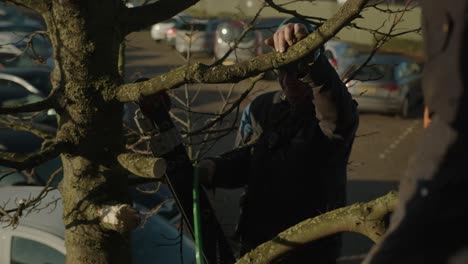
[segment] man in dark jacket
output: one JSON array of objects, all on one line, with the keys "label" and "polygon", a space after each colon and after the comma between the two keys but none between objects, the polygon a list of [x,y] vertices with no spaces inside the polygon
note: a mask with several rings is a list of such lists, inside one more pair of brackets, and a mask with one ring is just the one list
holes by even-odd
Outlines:
[{"label": "man in dark jacket", "polygon": [[[239,147],[218,157],[203,160],[199,165],[208,172],[204,181],[206,185],[225,188],[237,188],[246,186],[246,192],[241,205],[242,211],[238,228],[241,241],[241,255],[271,239],[284,230],[304,220],[345,205],[346,189],[346,167],[358,122],[358,116],[355,103],[325,56],[317,52],[312,56],[278,70],[278,79],[282,90],[264,94],[258,97],[244,110],[239,132]],[[304,250],[300,250],[293,255],[282,258],[283,263],[304,263],[312,260],[316,263],[334,263],[340,252],[340,243],[338,235],[304,246]],[[282,52],[309,33],[311,28],[303,23],[297,23],[293,20],[279,27],[272,40],[266,41],[278,52]]]}]

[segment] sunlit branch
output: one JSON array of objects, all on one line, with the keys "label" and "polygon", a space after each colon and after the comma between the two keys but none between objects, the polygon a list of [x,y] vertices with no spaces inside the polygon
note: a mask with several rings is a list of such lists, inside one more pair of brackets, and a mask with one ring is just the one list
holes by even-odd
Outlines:
[{"label": "sunlit branch", "polygon": [[166,90],[176,88],[186,83],[228,83],[237,82],[249,77],[255,76],[261,73],[296,61],[301,58],[310,54],[324,43],[335,35],[340,30],[355,18],[359,16],[359,14],[369,0],[349,0],[341,7],[335,15],[324,23],[318,29],[296,44],[291,47],[284,53],[272,52],[258,57],[254,59],[227,66],[222,65],[211,67],[200,63],[196,63],[182,66],[165,74],[160,75],[145,82],[124,84],[117,89],[115,97],[118,101],[123,102],[137,101],[141,97],[157,93]]},{"label": "sunlit branch", "polygon": [[156,158],[151,155],[145,155],[134,153],[122,153],[117,156],[117,159],[121,166],[130,172],[140,177],[149,178],[161,179],[166,171],[167,165],[166,161],[162,158]]},{"label": "sunlit branch", "polygon": [[132,32],[138,31],[146,28],[156,23],[167,20],[177,14],[195,4],[200,0],[161,0],[154,3],[137,7],[131,8],[124,8],[120,15],[119,14],[120,21],[126,35]]},{"label": "sunlit branch", "polygon": [[242,257],[236,264],[251,263],[262,264],[270,263],[280,256],[312,241],[334,234],[342,232],[352,232],[359,233],[369,238],[375,242],[379,241],[386,231],[386,224],[385,219],[390,213],[394,211],[398,203],[397,192],[389,192],[391,193],[366,203],[357,203],[346,207],[340,208],[304,221],[284,231],[271,240],[262,244]]},{"label": "sunlit branch", "polygon": [[71,145],[69,143],[61,142],[56,142],[51,144],[42,150],[36,153],[25,154],[23,153],[0,152],[0,165],[17,169],[17,170],[21,170],[35,167],[58,156],[60,153],[68,151],[71,149]]}]

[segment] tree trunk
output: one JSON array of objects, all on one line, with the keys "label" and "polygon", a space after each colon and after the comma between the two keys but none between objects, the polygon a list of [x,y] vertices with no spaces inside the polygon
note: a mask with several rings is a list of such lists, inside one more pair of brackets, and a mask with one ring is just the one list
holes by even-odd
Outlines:
[{"label": "tree trunk", "polygon": [[60,122],[56,140],[70,142],[77,147],[71,152],[62,154],[64,178],[59,187],[63,199],[64,209],[65,236],[67,255],[67,263],[129,263],[131,258],[129,235],[107,230],[101,227],[97,210],[101,205],[121,203],[127,202],[126,175],[116,162],[116,154],[123,151],[122,104],[108,100],[110,94],[121,82],[117,65],[119,46],[123,38],[115,24],[117,10],[122,7],[120,1],[92,1],[54,0],[49,8],[50,12],[45,17],[53,45],[56,65],[51,77],[55,92],[60,94],[60,106],[57,110]]}]

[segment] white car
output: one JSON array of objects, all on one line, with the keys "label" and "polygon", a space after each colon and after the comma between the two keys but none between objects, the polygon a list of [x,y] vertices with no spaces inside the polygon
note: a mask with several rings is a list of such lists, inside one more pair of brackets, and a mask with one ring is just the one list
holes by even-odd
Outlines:
[{"label": "white car", "polygon": [[[65,257],[66,251],[64,241],[65,228],[62,219],[63,207],[58,190],[53,190],[48,193],[41,204],[46,205],[50,203],[54,205],[38,210],[34,210],[20,218],[19,224],[16,228],[6,227],[4,222],[0,229],[0,263],[41,263],[60,264],[65,263]],[[184,235],[179,244],[173,240],[179,236],[179,231],[164,218],[157,214],[150,217],[145,224],[136,228],[132,233],[132,263],[181,263],[180,249],[182,249],[184,263],[195,263],[194,243]],[[43,187],[39,186],[6,186],[0,188],[0,200],[6,209],[11,208],[16,208],[16,203],[21,199],[27,199],[31,197],[36,197]]]},{"label": "white car", "polygon": [[[173,31],[182,24],[184,23],[192,17],[186,14],[179,14],[165,21],[155,24],[151,27],[150,34],[152,39],[158,42],[163,41],[167,41],[172,44],[174,35],[172,31]],[[171,31],[169,35],[171,36],[168,36],[168,31]]]}]

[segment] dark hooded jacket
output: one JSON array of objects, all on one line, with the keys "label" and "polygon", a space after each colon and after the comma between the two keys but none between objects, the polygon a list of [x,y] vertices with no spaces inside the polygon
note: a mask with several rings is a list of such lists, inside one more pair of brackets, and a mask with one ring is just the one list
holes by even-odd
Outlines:
[{"label": "dark hooded jacket", "polygon": [[[237,148],[218,157],[211,158],[216,164],[214,183],[215,187],[230,188],[246,187],[246,191],[241,203],[242,211],[238,228],[244,252],[274,237],[279,233],[303,220],[345,205],[346,191],[346,167],[358,122],[358,116],[355,103],[336,73],[325,57],[321,56],[311,69],[311,73],[317,77],[315,82],[319,86],[312,88],[312,98],[298,110],[290,106],[282,91],[271,92],[259,96],[244,110],[240,125]],[[339,241],[333,237],[314,244],[317,249],[326,243],[330,258],[336,258],[339,253]],[[327,255],[322,249],[315,252],[321,255]]]}]

